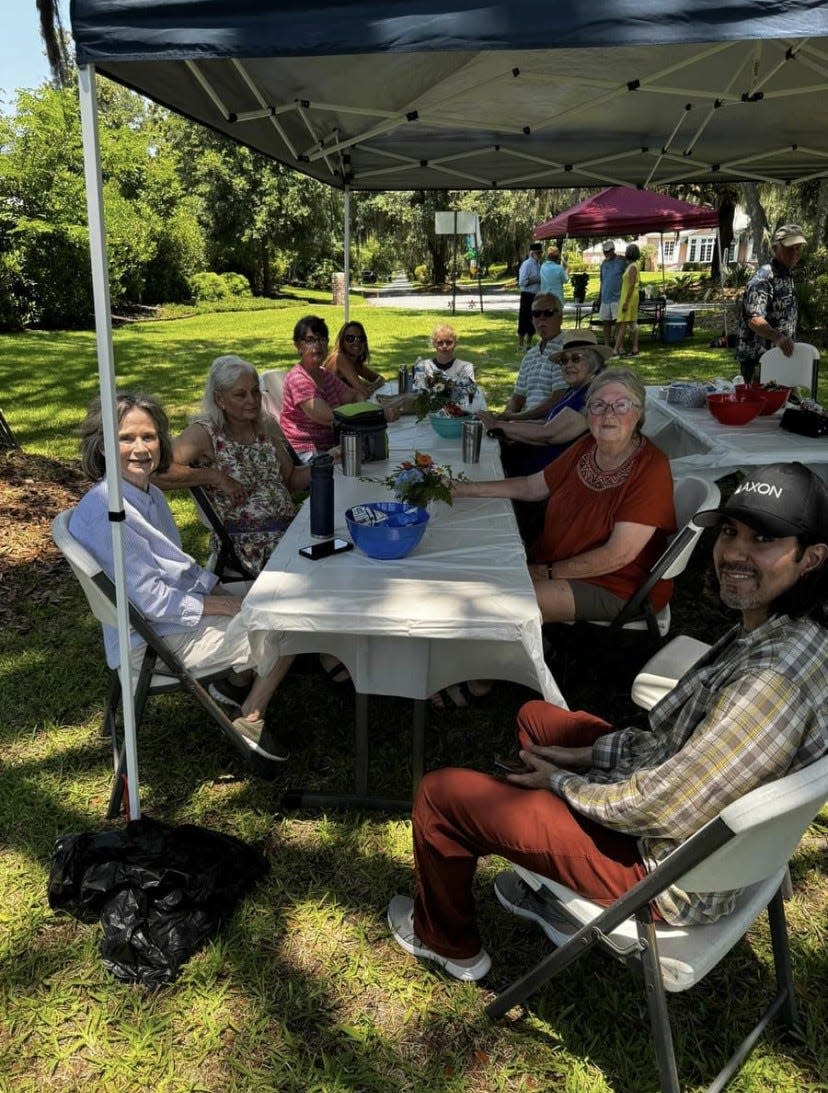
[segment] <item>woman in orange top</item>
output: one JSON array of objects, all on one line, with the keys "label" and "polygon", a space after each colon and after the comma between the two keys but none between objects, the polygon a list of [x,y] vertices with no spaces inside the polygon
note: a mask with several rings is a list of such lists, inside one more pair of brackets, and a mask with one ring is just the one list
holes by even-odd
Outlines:
[{"label": "woman in orange top", "polygon": [[[589,432],[540,472],[526,477],[487,482],[458,482],[453,487],[454,497],[504,497],[526,501],[547,501],[543,531],[532,548],[532,562],[529,567],[544,622],[568,622],[578,619],[611,620],[638,588],[676,530],[672,478],[668,461],[662,452],[640,434],[644,419],[645,390],[631,369],[620,368],[603,371],[590,385],[585,406]],[[661,580],[652,591],[652,603],[657,611],[669,601],[672,583]]]}]

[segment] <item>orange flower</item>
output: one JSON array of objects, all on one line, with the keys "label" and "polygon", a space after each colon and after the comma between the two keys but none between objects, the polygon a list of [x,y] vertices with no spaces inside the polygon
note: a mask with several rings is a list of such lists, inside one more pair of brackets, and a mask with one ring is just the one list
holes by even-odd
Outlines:
[{"label": "orange flower", "polygon": [[415,463],[417,467],[421,468],[433,466],[433,459],[429,454],[425,453],[415,452]]}]

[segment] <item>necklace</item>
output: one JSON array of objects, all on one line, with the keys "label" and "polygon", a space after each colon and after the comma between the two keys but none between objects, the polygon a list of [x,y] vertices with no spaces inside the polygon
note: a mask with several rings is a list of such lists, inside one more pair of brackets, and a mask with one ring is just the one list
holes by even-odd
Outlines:
[{"label": "necklace", "polygon": [[601,458],[597,446],[594,452],[594,458],[596,466],[600,471],[608,473],[619,469],[640,446],[640,437],[634,438],[618,456],[605,458],[612,465],[605,465],[605,461]]}]

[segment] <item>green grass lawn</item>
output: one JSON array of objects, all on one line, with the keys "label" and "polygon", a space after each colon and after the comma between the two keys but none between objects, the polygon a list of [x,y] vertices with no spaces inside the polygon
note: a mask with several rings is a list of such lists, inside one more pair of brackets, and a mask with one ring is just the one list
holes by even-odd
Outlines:
[{"label": "green grass lawn", "polygon": [[[405,957],[390,940],[383,913],[392,893],[411,890],[411,839],[408,819],[371,814],[285,812],[278,800],[288,784],[333,790],[348,786],[354,721],[352,696],[326,683],[312,664],[299,665],[284,683],[272,709],[293,757],[273,784],[252,778],[232,750],[183,696],[152,700],[140,742],[143,805],[150,814],[172,822],[197,822],[261,844],[271,862],[270,876],[245,900],[218,940],[189,962],[176,985],[152,993],[116,983],[98,959],[99,929],[50,913],[46,900],[49,853],[58,834],[103,828],[111,758],[99,729],[106,683],[98,627],[61,563],[52,553],[16,564],[0,558],[0,738],[0,1092],[213,1093],[349,1093],[539,1091],[642,1093],[657,1088],[642,989],[624,968],[591,956],[533,998],[524,1012],[493,1025],[482,1012],[491,994],[534,963],[545,949],[537,933],[500,911],[489,885],[501,864],[490,860],[480,869],[477,892],[482,932],[493,957],[493,972],[483,988],[458,984]],[[119,384],[151,391],[163,401],[177,430],[196,409],[209,363],[219,353],[237,352],[262,369],[292,364],[292,324],[309,310],[324,315],[334,333],[340,316],[321,293],[275,308],[121,327],[114,334]],[[826,819],[824,813],[793,860],[795,898],[787,905],[803,1020],[800,1036],[785,1040],[773,1032],[754,1051],[733,1089],[793,1093],[828,1089],[826,921]],[[26,452],[64,462],[75,458],[77,427],[97,384],[93,334],[31,332],[0,338],[0,405]],[[701,1088],[758,1012],[772,976],[767,929],[761,923],[702,987],[671,1000],[680,1068],[691,1090]],[[504,683],[480,709],[431,718],[427,735],[427,766],[455,763],[489,770],[493,754],[511,742],[515,712],[529,692]],[[508,397],[518,361],[514,314],[458,314],[461,355],[473,361],[492,405]],[[439,314],[372,308],[354,297],[351,316],[366,322],[376,366],[389,377],[425,349]],[[394,699],[371,699],[372,783],[392,797],[407,793],[410,704]],[[729,353],[706,348],[710,333],[700,331],[691,342],[666,347],[644,335],[636,366],[648,382],[734,373]],[[711,596],[703,544],[676,597],[676,630],[711,637],[729,624]],[[618,703],[605,685],[606,663],[577,661],[567,691],[571,704],[608,711]],[[186,496],[180,496],[174,506],[189,548],[203,558],[205,539]],[[46,526],[53,513],[38,501],[35,479],[31,515]],[[1,602],[10,586],[18,592],[13,604]]]}]

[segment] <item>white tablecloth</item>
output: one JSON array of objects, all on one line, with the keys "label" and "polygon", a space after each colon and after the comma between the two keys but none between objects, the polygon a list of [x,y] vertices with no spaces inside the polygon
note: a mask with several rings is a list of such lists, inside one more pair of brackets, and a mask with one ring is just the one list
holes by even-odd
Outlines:
[{"label": "white tablecloth", "polygon": [[810,439],[779,429],[781,411],[769,416],[761,416],[742,426],[725,426],[715,419],[706,407],[692,409],[666,402],[658,397],[659,388],[648,388],[644,433],[668,455],[674,477],[683,474],[700,474],[715,479],[720,478],[737,470],[779,461],[799,461],[814,468],[823,478],[828,478],[828,438]]},{"label": "white tablecloth", "polygon": [[[297,553],[309,541],[309,506],[306,502],[247,596],[235,623],[250,631],[254,649],[264,634],[278,632],[281,653],[329,652],[346,663],[358,692],[424,699],[443,686],[474,678],[506,679],[527,685],[558,705],[566,704],[543,659],[540,617],[510,502],[501,500],[460,499],[452,507],[437,503],[422,543],[406,558],[390,561],[372,560],[357,550],[312,562]],[[480,464],[463,466],[459,441],[439,438],[427,422],[417,424],[409,418],[389,426],[390,461],[363,465],[363,476],[381,480],[391,468],[418,448],[476,479],[502,478],[498,444],[484,436]],[[336,536],[348,538],[344,510],[359,501],[392,499],[385,485],[345,477],[337,467],[335,479]]]}]

